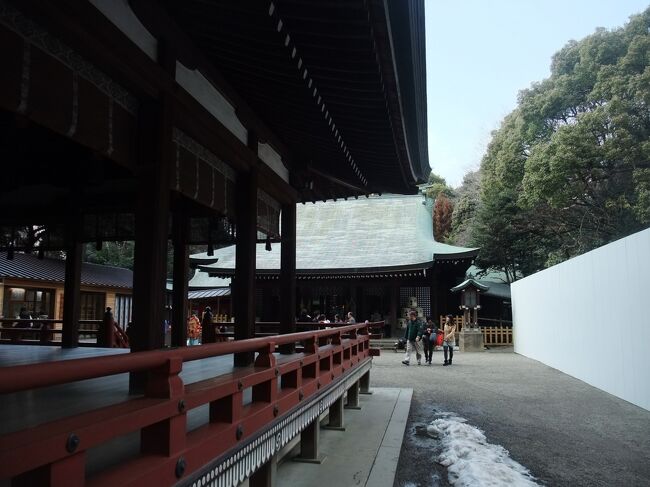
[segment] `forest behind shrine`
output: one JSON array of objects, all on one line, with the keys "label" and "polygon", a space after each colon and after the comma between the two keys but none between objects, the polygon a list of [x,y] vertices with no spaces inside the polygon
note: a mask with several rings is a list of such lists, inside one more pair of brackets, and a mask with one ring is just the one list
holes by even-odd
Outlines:
[{"label": "forest behind shrine", "polygon": [[499,129],[494,131],[478,170],[467,173],[460,188],[450,188],[438,174],[431,173],[427,195],[436,200],[432,211],[437,240],[458,245],[482,247],[476,264],[481,268],[501,271],[512,281],[643,229],[650,225],[650,8],[635,16],[623,27],[611,30],[600,29],[579,41],[570,41],[552,57],[550,77],[520,92],[517,107],[504,118]]}]

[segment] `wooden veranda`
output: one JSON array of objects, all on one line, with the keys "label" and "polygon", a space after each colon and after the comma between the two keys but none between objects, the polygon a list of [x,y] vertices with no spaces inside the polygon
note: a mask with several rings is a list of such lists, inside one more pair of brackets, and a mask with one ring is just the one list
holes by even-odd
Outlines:
[{"label": "wooden veranda", "polygon": [[[277,421],[299,420],[308,431],[323,399],[300,410],[325,391],[351,389],[371,366],[364,326],[296,334],[296,203],[358,196],[382,192],[413,193],[428,174],[424,65],[423,2],[353,1],[334,7],[329,3],[285,0],[228,2],[130,0],[121,2],[58,0],[0,0],[0,55],[4,64],[0,82],[0,148],[2,156],[0,195],[0,248],[10,260],[19,252],[57,252],[66,257],[61,347],[74,350],[79,344],[81,272],[84,245],[127,240],[135,242],[130,354],[0,368],[0,391],[10,394],[67,382],[126,373],[132,399],[96,409],[83,387],[69,386],[88,409],[75,416],[0,437],[0,471],[16,485],[128,485],[151,479],[158,485],[186,482],[208,472],[207,467],[241,451],[256,439],[250,453],[273,443],[272,437],[256,438],[264,424],[268,434]],[[188,248],[192,243],[213,248],[234,243],[237,254],[232,290],[235,342],[185,348],[189,267]],[[281,243],[278,338],[255,338],[256,243]],[[139,452],[117,447],[130,460],[98,473],[86,471],[86,449],[140,430]],[[179,377],[184,361],[230,356],[235,369],[224,376],[186,385]],[[173,283],[172,350],[162,351],[169,249],[172,253]],[[188,433],[186,411],[210,403],[210,423]],[[262,479],[269,462],[264,463],[210,475]],[[251,386],[251,404],[241,404],[243,392]],[[28,391],[41,401],[48,397]]]}]

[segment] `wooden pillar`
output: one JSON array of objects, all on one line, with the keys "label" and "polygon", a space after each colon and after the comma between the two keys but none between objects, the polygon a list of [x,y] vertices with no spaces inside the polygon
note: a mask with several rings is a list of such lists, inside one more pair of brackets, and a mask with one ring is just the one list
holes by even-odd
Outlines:
[{"label": "wooden pillar", "polygon": [[[296,204],[282,205],[281,216],[281,229],[282,235],[281,258],[280,283],[280,327],[279,334],[296,333],[296,324],[295,320],[296,316]],[[295,349],[295,344],[286,344],[280,348],[282,353],[292,353]]]},{"label": "wooden pillar", "polygon": [[346,409],[361,409],[359,402],[359,381],[357,381],[347,390],[347,402],[345,406]]},{"label": "wooden pillar", "polygon": [[173,214],[172,231],[173,247],[174,251],[173,264],[173,281],[171,345],[175,347],[187,346],[187,320],[189,268],[189,249],[187,243],[189,231],[189,219],[182,211],[178,211]]},{"label": "wooden pillar", "polygon": [[320,429],[320,421],[318,416],[301,432],[300,439],[300,456],[293,459],[294,461],[319,464],[323,462],[324,457],[320,455],[319,449]]},{"label": "wooden pillar", "polygon": [[397,285],[391,284],[389,288],[389,308],[391,328],[391,335],[398,336],[399,323],[398,320],[399,316],[398,305],[399,307],[398,296],[399,291]]},{"label": "wooden pillar", "polygon": [[360,386],[360,394],[364,394],[368,395],[373,393],[370,389],[370,372],[369,370],[360,378],[359,382]]},{"label": "wooden pillar", "polygon": [[438,298],[439,294],[437,291],[438,282],[439,278],[438,272],[435,267],[431,270],[430,285],[430,315],[434,322],[437,323],[440,312]]},{"label": "wooden pillar", "polygon": [[82,222],[77,218],[71,218],[66,225],[66,237],[67,241],[65,267],[64,295],[63,314],[62,337],[62,348],[73,348],[78,346],[79,334],[78,330],[80,314],[80,289],[82,258],[82,245],[79,241],[78,236],[78,232]]},{"label": "wooden pillar", "polygon": [[[132,352],[156,349],[163,347],[163,326],[166,288],[168,236],[169,230],[169,221],[171,154],[172,129],[170,107],[168,101],[164,100],[159,102],[149,101],[141,105],[139,116],[138,188],[136,205],[133,303],[133,318],[131,348]],[[131,373],[130,392],[142,392],[145,384],[145,373]]]},{"label": "wooden pillar", "polygon": [[[258,176],[257,169],[253,167],[249,173],[239,173],[237,180],[237,189],[236,200],[237,204],[236,227],[236,265],[233,283],[234,314],[235,320],[235,340],[254,338],[255,312],[255,281],[256,259],[257,221],[257,202]],[[246,366],[253,363],[254,353],[250,352],[235,353],[234,366]],[[249,147],[254,148],[257,155],[257,140],[254,133],[249,132]]]},{"label": "wooden pillar", "polygon": [[277,454],[272,456],[269,460],[250,476],[249,481],[249,487],[275,487],[277,484]]},{"label": "wooden pillar", "polygon": [[342,396],[335,400],[329,408],[328,416],[329,422],[324,428],[327,429],[342,431],[345,431],[344,415],[344,411],[343,396]]},{"label": "wooden pillar", "polygon": [[365,315],[365,308],[363,286],[355,286],[355,296],[357,307],[355,318],[358,323],[365,321],[367,318]]}]

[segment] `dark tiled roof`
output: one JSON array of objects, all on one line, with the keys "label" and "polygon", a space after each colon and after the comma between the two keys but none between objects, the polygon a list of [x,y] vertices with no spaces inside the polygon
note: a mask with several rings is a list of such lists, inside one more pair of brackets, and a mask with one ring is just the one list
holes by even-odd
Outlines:
[{"label": "dark tiled roof", "polygon": [[[65,278],[65,260],[46,258],[40,261],[36,255],[29,254],[15,253],[13,260],[8,260],[6,252],[0,252],[0,278],[14,278],[56,282],[63,282]],[[88,263],[82,263],[81,281],[82,285],[106,287],[132,288],[133,282],[133,272],[128,269]]]}]

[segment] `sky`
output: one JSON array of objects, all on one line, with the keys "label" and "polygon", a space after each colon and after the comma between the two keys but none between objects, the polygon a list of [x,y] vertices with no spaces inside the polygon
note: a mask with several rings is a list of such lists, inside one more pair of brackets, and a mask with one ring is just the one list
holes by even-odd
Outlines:
[{"label": "sky", "polygon": [[518,92],[549,76],[552,55],[572,39],[578,40],[594,32],[597,27],[613,28],[623,26],[631,15],[642,11],[649,6],[650,0],[425,0],[426,23],[428,132],[429,161],[433,171],[444,177],[452,187],[460,186],[464,173],[478,168],[493,130],[498,128],[502,119],[515,108]]}]

